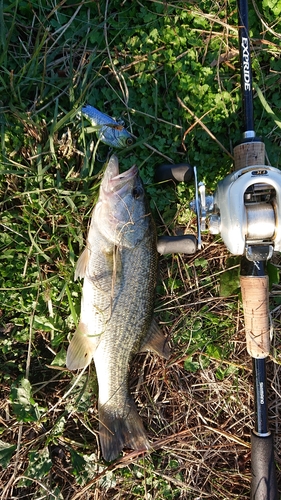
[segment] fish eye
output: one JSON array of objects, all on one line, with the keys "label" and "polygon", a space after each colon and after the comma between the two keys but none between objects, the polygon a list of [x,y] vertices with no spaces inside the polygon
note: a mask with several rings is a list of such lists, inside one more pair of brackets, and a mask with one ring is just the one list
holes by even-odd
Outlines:
[{"label": "fish eye", "polygon": [[126,145],[129,146],[130,146],[134,144],[134,139],[130,137],[129,136],[126,140]]},{"label": "fish eye", "polygon": [[132,191],[132,196],[136,199],[137,199],[142,195],[143,191],[141,188],[134,188]]}]

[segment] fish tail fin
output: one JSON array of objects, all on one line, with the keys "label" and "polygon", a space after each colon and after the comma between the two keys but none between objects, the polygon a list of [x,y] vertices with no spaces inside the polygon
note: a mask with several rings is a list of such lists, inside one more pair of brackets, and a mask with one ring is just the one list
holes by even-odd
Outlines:
[{"label": "fish tail fin", "polygon": [[118,457],[123,448],[138,450],[147,450],[151,447],[147,438],[145,430],[141,419],[134,403],[132,400],[126,405],[128,410],[126,416],[122,416],[114,412],[105,405],[100,405],[99,410],[100,430],[99,435],[102,454],[103,458],[108,462],[113,460]]},{"label": "fish tail fin", "polygon": [[83,323],[80,322],[68,347],[67,354],[66,363],[67,369],[72,370],[83,369],[89,365],[93,357],[96,348],[97,342],[97,336],[90,336],[87,326]]}]

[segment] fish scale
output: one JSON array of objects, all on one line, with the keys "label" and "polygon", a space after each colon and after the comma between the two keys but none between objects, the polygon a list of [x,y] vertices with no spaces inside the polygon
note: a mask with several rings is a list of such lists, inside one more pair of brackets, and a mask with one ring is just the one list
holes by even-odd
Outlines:
[{"label": "fish scale", "polygon": [[150,447],[144,428],[129,390],[129,373],[130,363],[134,354],[143,350],[153,350],[167,359],[169,353],[164,336],[153,318],[153,306],[157,267],[156,230],[136,166],[120,175],[117,158],[114,154],[109,161],[101,184],[98,202],[93,212],[86,247],[77,264],[77,274],[84,279],[81,307],[80,322],[68,348],[67,359],[67,367],[72,370],[86,367],[94,359],[99,387],[99,437],[103,457],[108,461],[117,457],[123,448],[143,450]]}]

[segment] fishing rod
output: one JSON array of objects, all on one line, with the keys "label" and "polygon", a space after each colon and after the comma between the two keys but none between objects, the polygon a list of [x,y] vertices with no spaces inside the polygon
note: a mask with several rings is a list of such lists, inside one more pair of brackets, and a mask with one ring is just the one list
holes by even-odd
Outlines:
[{"label": "fishing rod", "polygon": [[[271,166],[265,165],[265,147],[263,141],[256,136],[254,128],[253,91],[247,0],[237,0],[243,122],[243,132],[241,141],[234,147],[234,171],[219,182],[213,197],[206,197],[204,185],[195,178],[196,188],[196,198],[192,205],[197,214],[198,226],[198,246],[201,247],[201,230],[205,229],[206,215],[209,221],[209,230],[211,234],[220,234],[230,253],[241,256],[240,279],[244,317],[247,350],[252,359],[254,387],[255,422],[251,437],[251,500],[278,500],[278,493],[274,460],[274,450],[273,437],[269,429],[267,395],[267,360],[270,350],[269,289],[266,265],[275,251],[281,251],[281,201],[281,171]],[[184,242],[187,241],[185,253],[191,254],[196,252],[196,242],[187,238],[180,240],[179,236],[176,241],[172,237],[166,247],[159,241],[159,253],[178,252],[182,251]],[[192,169],[187,163],[185,175],[181,170],[181,176],[191,179]],[[168,166],[159,166],[155,179],[161,178],[162,172],[168,170]],[[170,178],[177,179],[176,164],[171,169]],[[194,171],[196,177],[196,167]]]},{"label": "fishing rod", "polygon": [[244,314],[247,351],[252,358],[254,385],[255,417],[255,425],[251,435],[251,467],[252,471],[251,490],[251,500],[277,500],[278,494],[274,457],[274,450],[273,437],[269,429],[267,401],[267,384],[266,361],[270,351],[269,289],[268,280],[266,273],[266,263],[272,256],[274,251],[280,251],[280,229],[278,225],[280,210],[281,177],[280,170],[274,171],[264,166],[265,160],[265,147],[263,142],[255,136],[254,124],[251,59],[248,19],[248,7],[247,0],[238,0],[239,45],[243,115],[243,139],[234,149],[234,164],[236,172],[244,172],[247,176],[243,195],[247,227],[245,249],[240,266],[240,281]]}]

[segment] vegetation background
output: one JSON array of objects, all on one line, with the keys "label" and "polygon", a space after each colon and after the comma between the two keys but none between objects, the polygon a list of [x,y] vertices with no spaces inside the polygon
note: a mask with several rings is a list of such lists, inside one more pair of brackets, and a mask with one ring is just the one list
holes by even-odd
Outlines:
[{"label": "vegetation background", "polygon": [[[127,452],[111,465],[101,459],[97,437],[97,385],[93,366],[82,378],[65,370],[65,357],[69,334],[73,332],[79,316],[81,283],[73,280],[75,263],[83,247],[90,214],[95,201],[108,148],[100,143],[96,148],[96,137],[78,113],[82,104],[89,103],[112,116],[122,119],[137,138],[135,147],[117,153],[123,169],[138,163],[160,234],[174,234],[179,230],[195,234],[195,218],[188,205],[195,193],[192,185],[157,184],[154,179],[155,167],[164,162],[188,162],[197,165],[199,177],[211,192],[232,167],[232,146],[241,137],[241,104],[237,32],[237,9],[235,0],[162,1],[154,0],[84,0],[1,0],[0,5],[0,125],[1,129],[0,198],[1,223],[0,244],[0,385],[0,483],[1,499],[226,499],[248,499],[250,486],[250,435],[253,424],[253,404],[251,362],[246,352],[238,276],[238,259],[229,256],[220,239],[204,234],[204,248],[193,256],[173,255],[160,258],[155,315],[170,338],[173,353],[168,363],[150,354],[136,356],[132,368],[132,390],[155,451],[143,455]],[[249,6],[255,86],[254,101],[257,134],[264,138],[269,162],[280,169],[281,79],[281,6],[278,0],[252,1]],[[270,425],[275,434],[276,464],[280,470],[281,442],[280,419],[280,326],[281,304],[279,279],[280,257],[275,256],[269,269],[271,284],[270,303],[274,333],[269,371],[269,405]]]}]

